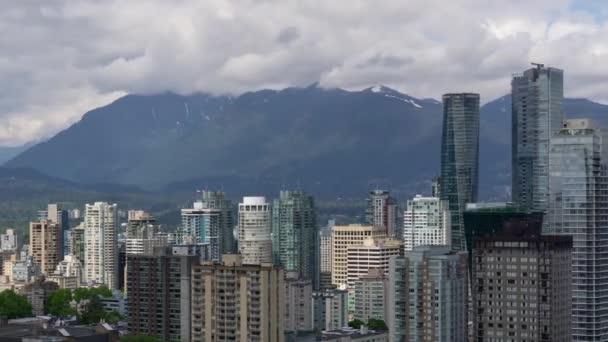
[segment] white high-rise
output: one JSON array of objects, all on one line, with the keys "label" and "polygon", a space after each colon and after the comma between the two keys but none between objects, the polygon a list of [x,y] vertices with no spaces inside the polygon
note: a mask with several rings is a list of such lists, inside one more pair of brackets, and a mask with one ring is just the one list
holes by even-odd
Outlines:
[{"label": "white high-rise", "polygon": [[427,245],[450,245],[451,226],[448,202],[437,197],[424,197],[420,195],[416,195],[413,199],[407,202],[407,207],[404,213],[404,227],[403,232],[404,250],[413,250],[413,247]]},{"label": "white high-rise", "polygon": [[243,202],[239,204],[238,237],[239,235],[238,247],[241,255],[243,264],[251,264],[272,263],[272,243],[271,234],[272,230],[271,205],[267,202],[265,197],[244,197]]},{"label": "white high-rise", "polygon": [[85,231],[84,235],[85,239],[85,256],[84,260],[85,270],[85,279],[87,283],[100,284],[104,284],[113,289],[118,289],[118,279],[117,220],[117,205],[104,202],[96,202],[93,204],[87,204],[85,208],[85,214],[84,223]]}]

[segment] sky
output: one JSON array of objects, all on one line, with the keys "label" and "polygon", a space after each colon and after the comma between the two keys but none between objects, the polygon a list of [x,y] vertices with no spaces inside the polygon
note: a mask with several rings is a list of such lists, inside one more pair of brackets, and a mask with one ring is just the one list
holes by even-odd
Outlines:
[{"label": "sky", "polygon": [[436,0],[171,0],[88,0],[33,0],[23,1],[1,0],[0,31],[0,146],[13,146],[45,139],[79,120],[83,113],[130,93],[147,94],[170,91],[186,94],[197,92],[235,95],[247,91],[268,88],[278,89],[289,86],[305,86],[318,81],[321,86],[357,89],[383,84],[420,98],[439,98],[445,92],[479,92],[485,103],[510,92],[510,76],[529,67],[531,61],[565,69],[565,94],[569,97],[584,97],[608,104],[608,1],[602,0],[460,0],[456,1]]}]

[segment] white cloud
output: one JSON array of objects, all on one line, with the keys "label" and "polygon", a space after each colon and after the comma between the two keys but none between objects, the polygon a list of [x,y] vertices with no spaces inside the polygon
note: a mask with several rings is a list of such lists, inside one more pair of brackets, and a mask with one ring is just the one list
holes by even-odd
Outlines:
[{"label": "white cloud", "polygon": [[484,0],[445,1],[441,0],[387,0],[370,2],[366,0],[317,0],[295,1],[263,0],[205,0],[55,1],[33,0],[4,2],[0,17],[0,76],[0,145],[14,145],[47,137],[77,121],[84,112],[127,93],[150,93],[168,90],[184,93],[199,91],[218,93],[235,93],[267,87],[302,86],[320,80],[323,86],[357,89],[378,84],[387,84],[415,96],[436,98],[448,91],[478,91],[485,102],[509,92],[509,75],[527,68],[531,60],[566,69],[566,94],[608,102],[608,63],[608,23],[598,19],[597,12],[605,13],[607,5],[600,1],[592,11],[573,10],[572,4],[567,0],[504,1],[490,5]]}]

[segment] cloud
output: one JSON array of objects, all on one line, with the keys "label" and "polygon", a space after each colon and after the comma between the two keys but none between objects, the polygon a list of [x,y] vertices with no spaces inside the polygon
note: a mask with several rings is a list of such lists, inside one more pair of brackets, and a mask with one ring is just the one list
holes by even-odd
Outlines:
[{"label": "cloud", "polygon": [[510,0],[490,5],[484,0],[445,1],[441,0],[386,0],[378,2],[363,0],[317,0],[295,1],[263,0],[156,0],[104,1],[7,1],[0,13],[0,76],[0,145],[15,145],[46,138],[77,121],[85,111],[107,103],[127,93],[154,93],[168,90],[183,93],[200,91],[220,94],[241,92],[269,87],[303,86],[318,81],[322,86],[358,89],[378,84],[386,84],[415,96],[439,98],[443,92],[471,91],[480,92],[485,102],[509,92],[510,74],[524,70],[533,61],[565,69],[567,95],[608,102],[608,43],[607,4],[597,0],[592,7],[581,1],[551,0]]}]

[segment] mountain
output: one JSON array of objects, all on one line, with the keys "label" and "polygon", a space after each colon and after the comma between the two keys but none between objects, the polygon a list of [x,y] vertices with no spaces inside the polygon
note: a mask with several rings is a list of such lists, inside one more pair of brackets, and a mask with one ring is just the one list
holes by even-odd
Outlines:
[{"label": "mountain", "polygon": [[[442,107],[439,101],[432,99],[418,99],[383,86],[378,86],[358,91],[322,88],[314,85],[304,88],[288,88],[280,91],[266,90],[246,93],[237,97],[196,94],[185,96],[169,93],[154,95],[128,95],[108,105],[86,113],[80,121],[49,140],[35,145],[6,163],[6,167],[29,167],[51,176],[85,184],[111,183],[132,185],[147,189],[179,191],[205,187],[220,188],[233,193],[256,193],[271,194],[282,188],[301,188],[320,196],[361,195],[373,187],[390,188],[400,196],[408,196],[416,192],[428,192],[429,180],[439,172]],[[481,116],[480,156],[481,160],[481,197],[487,199],[505,199],[510,181],[510,97],[506,96],[483,105]],[[565,100],[566,113],[594,114],[599,119],[607,117],[608,107],[585,100]]]}]

